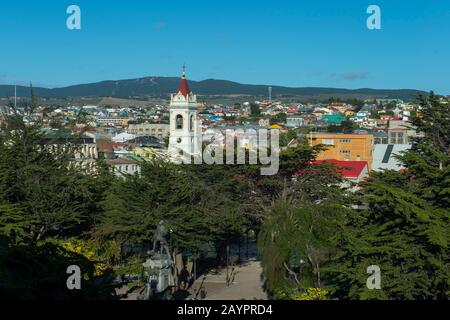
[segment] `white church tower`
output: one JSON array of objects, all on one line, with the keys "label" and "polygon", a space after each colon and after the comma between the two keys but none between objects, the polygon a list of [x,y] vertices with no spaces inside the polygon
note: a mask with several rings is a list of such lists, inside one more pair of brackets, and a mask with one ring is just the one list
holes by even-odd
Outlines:
[{"label": "white church tower", "polygon": [[171,155],[176,156],[189,155],[196,156],[200,154],[197,125],[197,97],[190,91],[186,77],[185,68],[183,65],[183,73],[177,93],[171,95],[170,110],[170,133],[168,150]]}]

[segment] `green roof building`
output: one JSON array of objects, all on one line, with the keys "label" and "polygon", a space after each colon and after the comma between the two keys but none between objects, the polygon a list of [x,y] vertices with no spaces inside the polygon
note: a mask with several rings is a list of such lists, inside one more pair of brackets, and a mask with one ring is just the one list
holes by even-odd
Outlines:
[{"label": "green roof building", "polygon": [[324,121],[329,124],[335,124],[339,125],[344,121],[347,119],[344,116],[340,115],[325,115],[323,118]]}]

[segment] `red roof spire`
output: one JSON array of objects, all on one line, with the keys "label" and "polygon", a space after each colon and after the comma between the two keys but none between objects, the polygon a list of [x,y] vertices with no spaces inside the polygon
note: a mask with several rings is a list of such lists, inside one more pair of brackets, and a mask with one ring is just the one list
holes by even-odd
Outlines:
[{"label": "red roof spire", "polygon": [[183,74],[179,85],[178,92],[181,92],[185,97],[189,95],[191,91],[190,91],[186,77],[185,66],[184,64],[183,66]]}]

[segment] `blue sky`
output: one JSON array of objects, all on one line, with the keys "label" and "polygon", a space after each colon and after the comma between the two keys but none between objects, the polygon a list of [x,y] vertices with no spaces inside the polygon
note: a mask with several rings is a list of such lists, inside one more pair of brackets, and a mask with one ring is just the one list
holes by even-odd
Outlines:
[{"label": "blue sky", "polygon": [[[450,95],[450,0],[418,1],[388,0],[348,0],[344,1],[328,0],[303,1],[299,0],[229,0],[225,1],[183,0],[109,0],[39,0],[6,0],[0,2],[0,84],[7,84],[32,82],[36,85],[53,87],[82,83],[149,76],[180,76],[182,63],[186,63],[189,79],[201,80],[210,78],[231,80],[244,83],[282,85],[357,88],[411,88],[435,91]],[[366,28],[367,7],[372,4],[378,4],[382,11],[382,29],[373,31]],[[66,9],[71,4],[80,5],[82,30],[71,30],[66,29]]]}]

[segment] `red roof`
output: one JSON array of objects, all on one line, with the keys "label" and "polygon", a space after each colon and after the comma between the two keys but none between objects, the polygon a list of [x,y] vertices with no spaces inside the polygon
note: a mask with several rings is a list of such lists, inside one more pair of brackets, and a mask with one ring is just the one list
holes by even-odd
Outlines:
[{"label": "red roof", "polygon": [[364,169],[369,164],[365,161],[341,161],[333,159],[329,159],[331,160],[319,160],[311,162],[310,164],[317,165],[319,165],[325,162],[336,165],[338,172],[342,174],[343,177],[348,178],[358,178],[361,174]]},{"label": "red roof", "polygon": [[181,92],[185,97],[188,96],[191,91],[190,91],[186,77],[185,73],[184,72],[180,82],[178,90],[178,92]]},{"label": "red roof", "polygon": [[122,143],[111,141],[112,146],[115,147],[124,147],[128,145],[126,143]]},{"label": "red roof", "polygon": [[114,154],[113,145],[112,141],[106,140],[97,140],[97,146],[99,151],[105,153],[110,154]]}]

